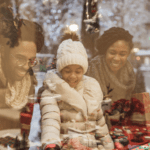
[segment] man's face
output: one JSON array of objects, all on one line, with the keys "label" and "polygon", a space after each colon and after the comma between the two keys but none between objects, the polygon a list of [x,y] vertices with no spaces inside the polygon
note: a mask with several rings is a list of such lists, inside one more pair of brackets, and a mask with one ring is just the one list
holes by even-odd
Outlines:
[{"label": "man's face", "polygon": [[[7,69],[7,75],[11,80],[16,81],[22,80],[23,78],[27,73],[29,69],[28,60],[36,57],[36,46],[34,42],[24,41],[20,41],[18,46],[16,46],[13,48],[11,48],[9,53],[8,56],[4,56],[8,59],[6,59],[4,64]],[[23,66],[19,66],[19,60],[23,60],[23,59],[27,60]]]}]

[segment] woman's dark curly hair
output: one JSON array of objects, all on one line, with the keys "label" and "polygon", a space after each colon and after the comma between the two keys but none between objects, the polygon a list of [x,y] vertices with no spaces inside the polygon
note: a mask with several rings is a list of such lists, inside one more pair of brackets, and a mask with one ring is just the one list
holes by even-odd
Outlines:
[{"label": "woman's dark curly hair", "polygon": [[103,35],[98,38],[96,42],[96,48],[98,51],[100,55],[102,55],[106,54],[107,49],[114,43],[119,40],[123,40],[127,42],[129,44],[130,52],[133,47],[133,43],[132,40],[133,36],[126,30],[122,28],[118,27],[113,27],[109,29],[104,32]]},{"label": "woman's dark curly hair", "polygon": [[11,8],[7,7],[5,6],[7,5],[4,5],[0,7],[1,21],[1,34],[3,37],[8,39],[7,43],[4,43],[10,46],[10,48],[12,48],[19,45],[19,40],[24,41],[31,41],[35,43],[37,47],[37,52],[40,52],[44,44],[44,40],[43,31],[41,26],[35,22],[30,21],[28,20],[16,18],[15,19],[11,10]]}]

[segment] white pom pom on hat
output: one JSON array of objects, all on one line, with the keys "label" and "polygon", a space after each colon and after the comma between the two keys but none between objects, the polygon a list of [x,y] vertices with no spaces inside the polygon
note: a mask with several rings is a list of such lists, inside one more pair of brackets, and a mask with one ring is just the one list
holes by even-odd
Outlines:
[{"label": "white pom pom on hat", "polygon": [[63,41],[59,46],[59,47],[57,51],[57,69],[60,73],[62,69],[69,65],[79,65],[83,68],[84,74],[85,74],[88,68],[88,57],[85,49],[83,45],[80,41],[72,41],[72,39],[70,39]]}]

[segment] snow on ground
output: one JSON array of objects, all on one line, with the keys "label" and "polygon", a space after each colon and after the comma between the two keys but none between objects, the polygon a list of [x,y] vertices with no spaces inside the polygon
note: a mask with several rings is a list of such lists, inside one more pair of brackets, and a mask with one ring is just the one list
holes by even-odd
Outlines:
[{"label": "snow on ground", "polygon": [[[40,141],[41,133],[40,123],[41,117],[39,104],[34,104],[33,114],[31,124],[29,138],[30,141],[35,143],[35,145],[40,145],[41,145]],[[37,96],[38,89],[43,85],[43,81],[45,76],[45,73],[43,72],[37,72],[35,73],[38,83],[38,84],[35,88],[35,92]],[[36,150],[37,148],[36,146],[31,148],[29,149],[31,150]]]},{"label": "snow on ground", "polygon": [[39,104],[34,104],[33,116],[32,117],[31,126],[30,130],[29,139],[31,142],[35,142],[39,143],[40,141],[40,135],[41,137],[40,132],[41,134],[40,122],[41,116],[40,111]]},{"label": "snow on ground", "polygon": [[36,77],[36,78],[38,82],[38,84],[35,88],[35,95],[37,95],[37,93],[40,87],[42,87],[45,76],[46,73],[44,72],[37,72],[35,73]]}]

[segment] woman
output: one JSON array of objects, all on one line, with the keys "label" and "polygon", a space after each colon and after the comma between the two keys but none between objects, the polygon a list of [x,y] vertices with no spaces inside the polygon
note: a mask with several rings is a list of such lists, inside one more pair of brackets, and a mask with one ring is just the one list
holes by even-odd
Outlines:
[{"label": "woman", "polygon": [[89,69],[87,75],[88,75],[95,78],[99,83],[102,89],[102,91],[104,95],[104,99],[107,97],[111,97],[112,101],[114,102],[118,100],[123,99],[130,100],[135,86],[135,76],[132,65],[131,65],[127,59],[133,47],[133,43],[132,40],[133,36],[126,30],[122,28],[118,27],[113,27],[104,32],[104,33],[97,41],[96,46],[99,53],[96,57],[91,60]]},{"label": "woman", "polygon": [[[86,73],[88,66],[88,61],[86,51],[82,44],[74,34],[69,36],[67,33],[64,37],[65,40],[60,44],[57,53],[57,70],[52,70],[47,73],[45,81],[45,85],[46,89],[42,94],[40,105],[41,109],[42,126],[41,127],[41,141],[44,149],[51,149],[55,147],[55,149],[61,149],[65,150],[69,149],[76,150],[82,149],[87,150],[97,149],[97,142],[103,144],[100,146],[102,150],[103,145],[105,149],[113,149],[114,145],[108,131],[108,128],[105,122],[101,108],[101,103],[103,96],[102,92],[98,83],[95,79],[84,75]],[[65,135],[69,138],[67,142],[65,142]],[[60,142],[62,138],[63,140],[62,146]],[[56,97],[56,95],[60,95],[62,97]],[[98,138],[96,142],[95,136]],[[70,136],[70,131],[72,133]],[[89,134],[92,132],[94,134]],[[65,38],[68,37],[69,39]]]},{"label": "woman", "polygon": [[1,108],[8,107],[8,106],[12,108],[19,109],[23,108],[26,104],[28,99],[27,98],[28,94],[33,94],[34,90],[33,86],[36,82],[36,80],[33,74],[33,72],[31,68],[35,65],[37,61],[36,58],[36,53],[40,51],[44,43],[44,37],[42,33],[42,29],[41,26],[34,22],[33,22],[23,19],[14,18],[14,17],[11,11],[11,8],[7,8],[4,4],[0,9],[1,19],[2,24],[1,29],[1,43],[0,56],[1,54],[0,63],[0,106]]}]

